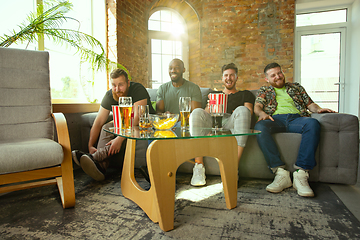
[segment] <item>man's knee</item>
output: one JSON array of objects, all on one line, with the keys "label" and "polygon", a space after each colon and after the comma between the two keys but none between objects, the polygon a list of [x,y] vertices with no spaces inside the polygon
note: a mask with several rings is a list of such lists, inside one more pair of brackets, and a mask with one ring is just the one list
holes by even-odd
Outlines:
[{"label": "man's knee", "polygon": [[321,128],[320,124],[318,120],[314,118],[309,118],[311,117],[307,118],[306,119],[305,123],[304,128],[306,128],[312,131],[316,132],[320,132],[320,128]]},{"label": "man's knee", "polygon": [[258,122],[255,124],[255,125],[254,129],[256,130],[263,131],[268,129],[267,123],[266,120],[262,120]]},{"label": "man's knee", "polygon": [[250,111],[247,107],[243,106],[238,106],[233,112],[232,114],[241,116],[242,115],[249,115],[250,117]]},{"label": "man's knee", "polygon": [[104,129],[109,130],[109,128],[113,127],[113,121],[109,121],[111,122],[105,123],[102,127],[102,131]]},{"label": "man's knee", "polygon": [[199,115],[203,115],[205,110],[201,108],[195,108],[191,113],[191,115],[195,116]]},{"label": "man's knee", "polygon": [[242,128],[247,127],[245,128],[250,128],[251,120],[251,115],[250,111],[247,107],[243,106],[240,106],[236,108],[231,115],[231,117],[229,117],[233,119],[234,128],[238,128],[238,127]]},{"label": "man's knee", "polygon": [[204,109],[200,108],[197,108],[193,110],[190,115],[189,121],[191,122],[198,121],[200,119],[204,119],[206,114],[206,111]]}]

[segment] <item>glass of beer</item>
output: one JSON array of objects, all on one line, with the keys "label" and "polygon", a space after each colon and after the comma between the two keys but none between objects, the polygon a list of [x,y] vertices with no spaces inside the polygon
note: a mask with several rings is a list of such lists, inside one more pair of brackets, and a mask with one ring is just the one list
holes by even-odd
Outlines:
[{"label": "glass of beer", "polygon": [[139,122],[139,128],[142,129],[148,129],[152,128],[152,125],[149,118],[149,106],[147,105],[140,105],[138,106]]},{"label": "glass of beer", "polygon": [[210,107],[210,114],[212,118],[212,128],[216,130],[221,130],[222,128],[222,121],[224,113],[223,108],[223,104],[211,104]]},{"label": "glass of beer", "polygon": [[179,107],[181,123],[181,129],[188,129],[189,127],[189,119],[191,107],[191,98],[189,97],[180,97],[179,100]]},{"label": "glass of beer", "polygon": [[132,98],[130,97],[120,97],[119,99],[119,103],[121,119],[121,129],[128,130],[132,129],[131,128],[131,122],[132,104]]}]

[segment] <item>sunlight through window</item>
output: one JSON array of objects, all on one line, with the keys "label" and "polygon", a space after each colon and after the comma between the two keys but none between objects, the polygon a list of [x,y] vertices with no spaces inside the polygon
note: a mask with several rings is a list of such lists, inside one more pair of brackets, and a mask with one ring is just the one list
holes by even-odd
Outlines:
[{"label": "sunlight through window", "polygon": [[184,58],[183,54],[187,44],[186,26],[184,21],[180,15],[174,11],[166,10],[160,10],[153,13],[148,20],[148,24],[150,48],[150,54],[151,58],[149,60],[151,64],[151,76],[152,88],[158,88],[162,84],[170,80],[168,72],[168,66],[171,60],[177,58],[183,60],[185,64],[188,60]]},{"label": "sunlight through window", "polygon": [[[81,61],[80,56],[77,52],[77,50],[72,48],[60,41],[56,41],[52,38],[45,36],[44,41],[44,50],[50,53],[50,70],[51,94],[53,101],[57,103],[78,102],[94,102],[96,99],[101,100],[106,89],[106,71],[93,71],[89,63]],[[106,38],[105,4],[103,0],[78,0],[70,2],[73,4],[72,10],[66,13],[65,16],[72,17],[77,20],[71,21],[66,21],[58,28],[77,30],[90,35],[96,38],[105,46]],[[23,24],[27,25],[31,23],[26,18],[32,13],[36,13],[37,0],[14,0],[10,1],[4,1],[0,10],[0,21],[7,24],[0,24],[0,36],[9,35],[13,35],[20,30],[19,25]],[[28,41],[16,43],[9,46],[11,48],[18,48],[32,50],[43,50],[42,47],[38,48],[38,40],[37,38],[31,43]],[[51,0],[43,0],[45,6],[45,10],[49,8],[48,2],[52,8],[53,5]]]},{"label": "sunlight through window", "polygon": [[178,16],[174,13],[170,11],[166,10],[161,10],[152,14],[148,22],[149,30],[170,32],[176,36],[178,36],[184,33],[184,28],[182,22]]},{"label": "sunlight through window", "polygon": [[180,191],[175,195],[176,199],[185,199],[190,201],[197,202],[203,200],[220,193],[223,192],[223,187],[222,183],[218,183],[216,184],[200,188],[193,188]]},{"label": "sunlight through window", "polygon": [[347,21],[347,12],[346,8],[341,10],[332,11],[300,14],[296,15],[296,26],[298,27],[305,26],[309,26],[325,24],[342,23]]}]

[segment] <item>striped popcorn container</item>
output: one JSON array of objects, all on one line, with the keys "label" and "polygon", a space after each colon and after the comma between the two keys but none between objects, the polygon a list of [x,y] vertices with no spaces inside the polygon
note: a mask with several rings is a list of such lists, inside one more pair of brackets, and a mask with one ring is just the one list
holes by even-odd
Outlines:
[{"label": "striped popcorn container", "polygon": [[117,129],[121,129],[121,122],[120,107],[117,105],[112,105],[113,119],[115,131]]},{"label": "striped popcorn container", "polygon": [[226,94],[222,93],[210,93],[208,97],[209,97],[209,105],[216,104],[222,104],[223,106],[223,113],[226,113],[227,107],[228,96]]}]

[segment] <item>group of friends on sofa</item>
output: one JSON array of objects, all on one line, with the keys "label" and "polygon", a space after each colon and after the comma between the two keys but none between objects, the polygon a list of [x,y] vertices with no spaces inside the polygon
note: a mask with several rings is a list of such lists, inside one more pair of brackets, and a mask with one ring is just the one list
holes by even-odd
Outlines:
[{"label": "group of friends on sofa", "polygon": [[[233,63],[224,65],[221,70],[223,88],[222,93],[227,94],[228,98],[227,114],[224,115],[223,124],[223,129],[234,129],[242,131],[249,129],[254,112],[259,119],[253,128],[262,132],[256,136],[269,168],[275,176],[273,182],[266,187],[267,192],[278,193],[292,186],[296,189],[299,195],[305,197],[313,197],[314,193],[308,183],[309,171],[316,166],[315,154],[320,138],[320,123],[315,119],[310,117],[310,113],[325,113],[334,111],[327,108],[322,108],[313,101],[300,84],[285,82],[285,76],[279,64],[274,62],[269,64],[264,68],[265,80],[269,84],[260,88],[256,98],[249,90],[237,90],[236,85],[238,78],[238,67]],[[106,122],[112,109],[111,105],[117,105],[119,97],[130,96],[132,99],[134,115],[133,124],[138,126],[139,120],[137,109],[139,105],[148,105],[150,114],[167,112],[179,114],[179,97],[191,97],[191,112],[189,121],[191,126],[198,127],[211,127],[211,118],[208,105],[203,110],[201,107],[202,97],[199,85],[182,78],[185,71],[183,60],[173,59],[169,64],[169,74],[171,81],[161,85],[157,91],[156,110],[152,106],[148,92],[142,84],[130,81],[126,72],[121,69],[115,69],[110,75],[111,89],[106,92],[90,132],[90,136],[88,144],[89,154],[76,150],[72,151],[73,160],[87,174],[97,181],[105,180],[105,174],[110,162],[110,157],[120,152],[123,147],[126,139],[101,130],[105,128],[113,127],[113,122]],[[293,181],[291,181],[290,172],[285,169],[285,165],[280,158],[280,154],[272,134],[282,132],[301,133],[302,138],[297,159],[294,165]],[[191,186],[202,186],[206,184],[206,178],[203,157],[196,157],[191,180]],[[238,147],[238,161],[240,159],[246,144],[247,136],[236,136]]]}]

